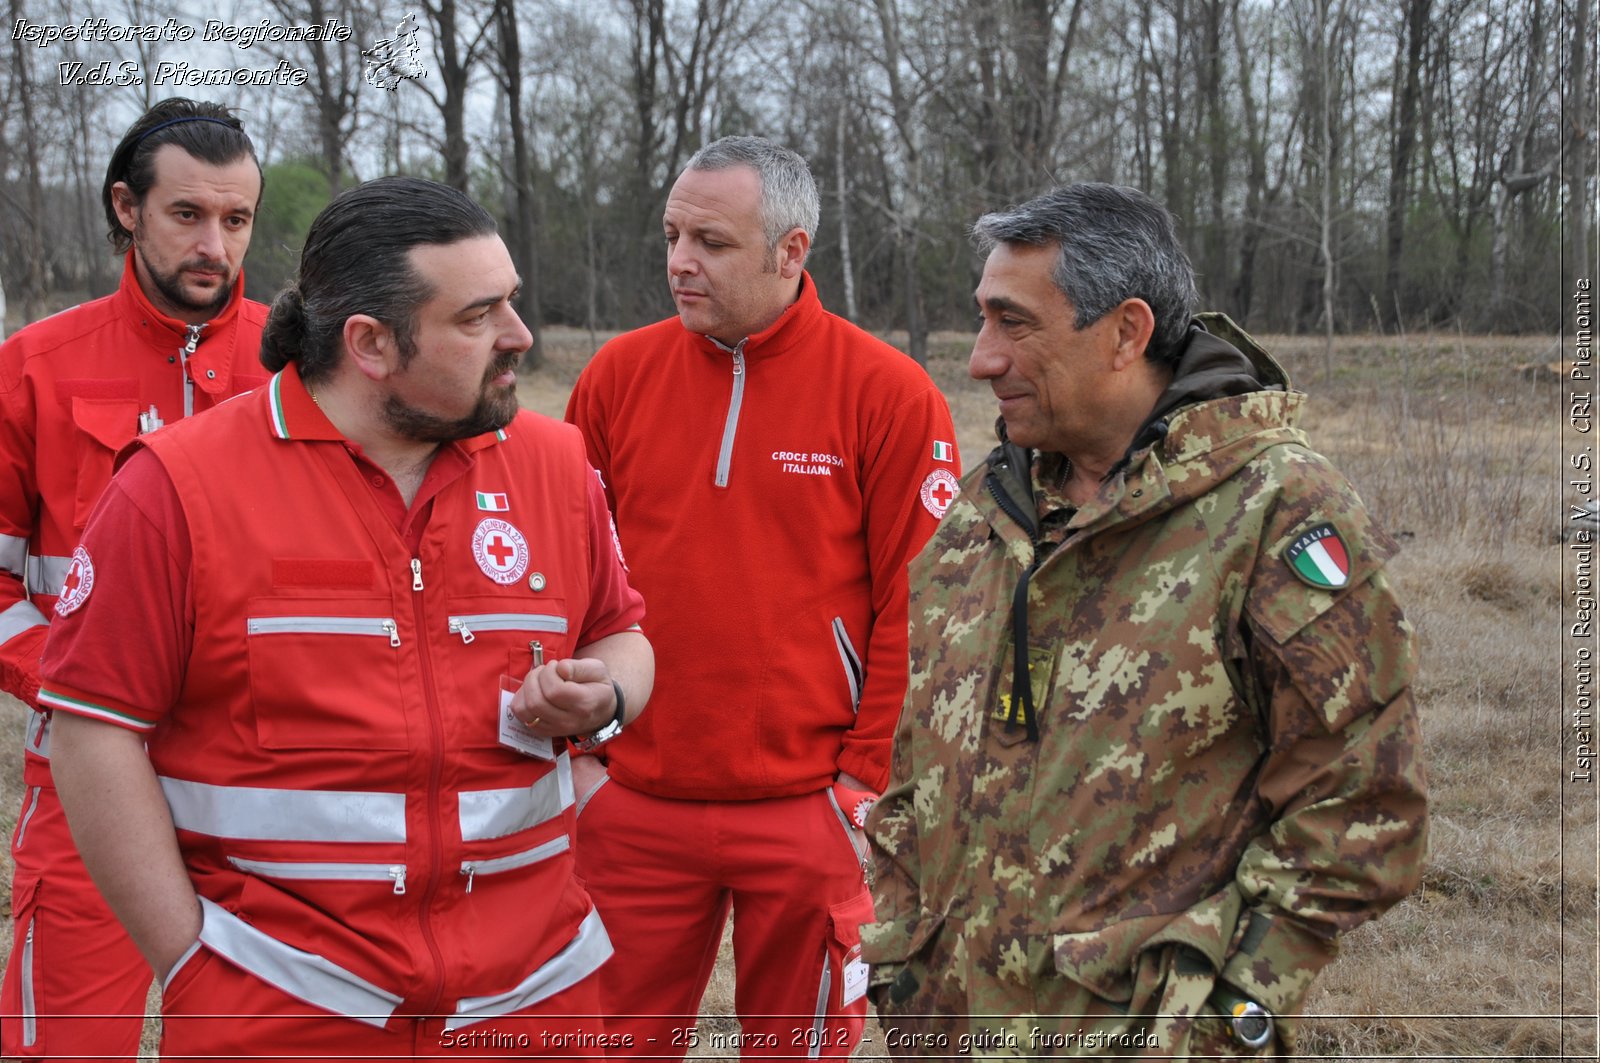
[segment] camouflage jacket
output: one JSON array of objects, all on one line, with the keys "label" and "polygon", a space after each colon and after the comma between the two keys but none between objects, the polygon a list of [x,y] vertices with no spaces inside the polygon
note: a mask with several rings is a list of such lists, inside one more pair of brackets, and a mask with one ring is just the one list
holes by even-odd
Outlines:
[{"label": "camouflage jacket", "polygon": [[[1163,1038],[1162,1049],[1200,1052],[1197,1015],[1216,1025],[1203,1051],[1228,1052],[1228,1041],[1204,1003],[1218,979],[1282,1016],[1297,1011],[1316,972],[1334,956],[1337,936],[1400,900],[1419,881],[1426,831],[1425,785],[1412,695],[1413,639],[1382,568],[1398,548],[1372,521],[1349,484],[1294,426],[1302,401],[1276,363],[1224,317],[1207,322],[1246,351],[1251,365],[1219,339],[1195,330],[1189,346],[1234,360],[1254,381],[1238,393],[1192,402],[1161,418],[1092,502],[1075,511],[1055,489],[1063,458],[1003,445],[963,480],[961,495],[911,568],[911,675],[888,787],[868,826],[876,857],[876,921],[862,931],[886,1028],[897,1013],[1103,1016],[1062,1021],[1060,1031],[1143,1031]],[[1326,523],[1348,549],[1348,581],[1333,590],[1310,585],[1290,565],[1296,542]],[[1025,625],[1033,719],[1013,703],[1015,592],[1029,567]]]}]

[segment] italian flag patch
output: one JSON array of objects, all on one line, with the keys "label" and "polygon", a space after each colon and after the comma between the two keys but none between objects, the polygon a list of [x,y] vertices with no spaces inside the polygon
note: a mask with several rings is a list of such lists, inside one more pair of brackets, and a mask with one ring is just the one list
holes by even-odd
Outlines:
[{"label": "italian flag patch", "polygon": [[482,511],[495,512],[504,512],[509,510],[508,498],[505,493],[496,493],[476,492],[477,508]]},{"label": "italian flag patch", "polygon": [[1350,564],[1348,550],[1341,536],[1331,523],[1323,522],[1313,526],[1298,537],[1283,553],[1283,558],[1296,576],[1308,585],[1321,589],[1340,589],[1349,582]]},{"label": "italian flag patch", "polygon": [[933,449],[933,459],[938,461],[947,462],[953,462],[954,458],[954,448],[950,442],[939,440],[935,440],[932,445]]}]

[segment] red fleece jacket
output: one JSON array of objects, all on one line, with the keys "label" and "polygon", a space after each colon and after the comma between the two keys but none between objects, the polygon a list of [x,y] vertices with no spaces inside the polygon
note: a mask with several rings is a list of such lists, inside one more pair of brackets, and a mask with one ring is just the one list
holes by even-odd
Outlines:
[{"label": "red fleece jacket", "polygon": [[591,460],[604,478],[634,586],[647,600],[645,630],[655,650],[658,674],[650,705],[636,723],[606,747],[610,774],[632,788],[672,799],[748,800],[806,793],[828,786],[841,770],[880,790],[887,780],[891,741],[907,680],[907,562],[924,545],[955,493],[960,467],[947,403],[922,368],[899,351],[823,309],[807,274],[799,298],[772,327],[747,339],[736,353],[671,318],[612,340],[600,350],[577,382],[565,415],[584,432]]}]

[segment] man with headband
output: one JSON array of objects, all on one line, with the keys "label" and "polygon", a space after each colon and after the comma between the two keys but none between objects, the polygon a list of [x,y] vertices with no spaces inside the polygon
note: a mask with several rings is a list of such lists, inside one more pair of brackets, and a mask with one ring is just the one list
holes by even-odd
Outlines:
[{"label": "man with headband", "polygon": [[244,298],[242,268],[262,190],[261,168],[239,120],[220,104],[175,98],[158,103],[131,125],[112,155],[102,192],[111,245],[126,256],[119,290],[24,328],[0,348],[0,687],[28,705],[23,801],[12,843],[14,936],[0,999],[0,1055],[13,1060],[132,1059],[137,1053],[151,971],[93,887],[76,852],[57,799],[50,766],[50,716],[37,703],[40,656],[52,614],[67,610],[88,589],[72,580],[71,560],[89,513],[109,480],[117,451],[138,436],[200,411],[266,381],[256,359],[267,307]]}]

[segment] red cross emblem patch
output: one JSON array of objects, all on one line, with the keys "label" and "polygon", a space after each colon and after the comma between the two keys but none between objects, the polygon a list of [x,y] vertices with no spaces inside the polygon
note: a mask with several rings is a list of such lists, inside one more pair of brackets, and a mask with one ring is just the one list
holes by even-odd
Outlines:
[{"label": "red cross emblem patch", "polygon": [[959,480],[947,469],[938,469],[929,474],[921,486],[920,497],[925,508],[937,519],[942,519],[948,509],[959,493],[960,487]]},{"label": "red cross emblem patch", "polygon": [[92,589],[95,577],[92,561],[86,549],[80,545],[75,549],[59,596],[55,605],[57,615],[64,617],[78,609],[87,599]]},{"label": "red cross emblem patch", "polygon": [[485,518],[477,525],[472,538],[473,555],[481,571],[497,584],[508,585],[520,580],[529,567],[529,550],[523,535],[511,523],[495,518]]}]

